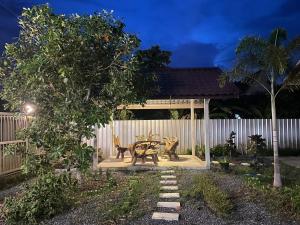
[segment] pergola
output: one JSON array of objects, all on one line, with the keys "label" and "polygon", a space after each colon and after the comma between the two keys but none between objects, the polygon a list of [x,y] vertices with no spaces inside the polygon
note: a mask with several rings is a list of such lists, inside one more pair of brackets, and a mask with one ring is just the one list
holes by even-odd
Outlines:
[{"label": "pergola", "polygon": [[191,139],[192,155],[195,156],[196,136],[194,110],[197,109],[204,109],[204,123],[203,125],[204,135],[205,155],[206,167],[210,169],[210,149],[209,142],[210,138],[209,115],[209,105],[210,99],[220,99],[238,97],[238,90],[236,86],[232,84],[227,84],[222,88],[219,87],[218,80],[219,76],[222,72],[219,68],[215,67],[210,68],[177,68],[175,69],[169,68],[159,74],[158,81],[160,92],[151,99],[147,100],[145,104],[141,105],[140,104],[120,105],[118,109],[140,110],[161,109],[190,109],[191,117],[190,116],[191,130]]},{"label": "pergola", "polygon": [[191,115],[190,121],[191,123],[191,139],[192,151],[192,155],[195,156],[195,138],[196,140],[195,131],[195,126],[194,109],[204,109],[204,135],[205,153],[206,167],[209,168],[210,162],[209,139],[209,103],[210,99],[203,98],[203,100],[197,99],[177,99],[167,100],[163,99],[153,100],[146,100],[146,104],[142,105],[138,104],[132,104],[127,106],[123,105],[119,106],[118,109],[123,109],[125,108],[131,110],[138,110],[161,109],[190,109]]}]

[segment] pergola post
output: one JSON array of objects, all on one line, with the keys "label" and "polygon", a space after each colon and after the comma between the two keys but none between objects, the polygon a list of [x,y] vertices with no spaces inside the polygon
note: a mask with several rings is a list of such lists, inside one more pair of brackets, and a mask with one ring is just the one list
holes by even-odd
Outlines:
[{"label": "pergola post", "polygon": [[109,119],[111,119],[110,123],[112,138],[110,156],[111,158],[114,154],[114,147],[115,149],[114,142],[114,135],[115,137],[114,128],[114,119],[113,114],[111,114],[111,118]]},{"label": "pergola post", "polygon": [[192,99],[190,100],[191,110],[191,119],[190,117],[191,125],[191,142],[192,152],[192,156],[195,156],[195,125],[194,110],[194,99]]},{"label": "pergola post", "polygon": [[209,117],[209,103],[210,99],[204,99],[204,136],[205,152],[206,168],[209,169],[210,169],[210,148],[209,144],[210,134]]}]

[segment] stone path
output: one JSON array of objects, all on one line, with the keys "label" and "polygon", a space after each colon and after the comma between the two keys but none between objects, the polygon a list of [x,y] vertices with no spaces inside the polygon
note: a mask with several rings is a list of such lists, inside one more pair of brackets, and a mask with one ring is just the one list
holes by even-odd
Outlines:
[{"label": "stone path", "polygon": [[178,189],[177,182],[175,172],[174,170],[167,170],[165,171],[161,171],[162,174],[160,183],[161,187],[160,188],[161,192],[159,195],[160,200],[157,204],[157,211],[153,213],[152,218],[152,220],[177,221],[179,220],[179,215],[178,211],[180,210],[181,205],[179,201],[180,195],[178,191],[179,187]]}]

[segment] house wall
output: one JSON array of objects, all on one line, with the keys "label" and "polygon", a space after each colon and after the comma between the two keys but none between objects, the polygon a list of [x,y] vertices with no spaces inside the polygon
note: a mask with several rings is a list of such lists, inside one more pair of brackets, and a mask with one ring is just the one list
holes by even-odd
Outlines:
[{"label": "house wall", "polygon": [[[151,129],[152,134],[158,134],[158,139],[162,140],[165,136],[178,137],[179,141],[178,152],[180,154],[186,154],[188,148],[191,148],[190,128],[191,124],[190,120],[125,120],[121,121],[113,121],[114,133],[115,135],[120,137],[121,145],[126,146],[135,142],[138,135],[143,135],[147,136]],[[238,148],[246,148],[249,135],[260,134],[266,139],[267,148],[271,148],[271,143],[272,139],[271,132],[271,119],[210,119],[210,146],[214,146],[218,144],[224,144],[230,133],[232,131],[236,132],[236,143]],[[278,119],[279,137],[279,148],[287,148],[300,149],[300,119]],[[101,148],[104,159],[116,153],[112,147],[112,125],[106,125],[105,127],[97,128],[95,130],[97,138],[95,144],[97,148]],[[195,120],[196,134],[196,145],[204,145],[203,120]]]}]

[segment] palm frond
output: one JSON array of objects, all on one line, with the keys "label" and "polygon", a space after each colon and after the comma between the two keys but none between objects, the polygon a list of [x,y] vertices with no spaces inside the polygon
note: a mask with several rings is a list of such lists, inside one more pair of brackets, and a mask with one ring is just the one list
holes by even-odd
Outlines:
[{"label": "palm frond", "polygon": [[259,37],[253,37],[249,36],[244,38],[243,38],[236,49],[236,53],[238,54],[246,52],[255,50],[259,50],[267,45],[266,41],[263,39]]},{"label": "palm frond", "polygon": [[275,46],[280,46],[287,38],[287,31],[285,29],[281,28],[275,28],[271,33],[269,39],[269,43]]},{"label": "palm frond", "polygon": [[300,88],[300,63],[299,63],[288,73],[287,77],[284,82],[282,86],[282,89],[286,88],[292,91]]},{"label": "palm frond", "polygon": [[273,72],[277,75],[280,75],[285,73],[287,69],[288,65],[288,59],[289,61],[288,54],[285,48],[281,47],[278,47],[273,45],[269,45],[268,48],[266,48],[264,56],[265,57],[264,62],[266,62],[267,69],[268,68],[273,68]]},{"label": "palm frond", "polygon": [[295,38],[287,45],[287,51],[291,53],[298,52],[300,51],[300,36],[299,36]]}]

